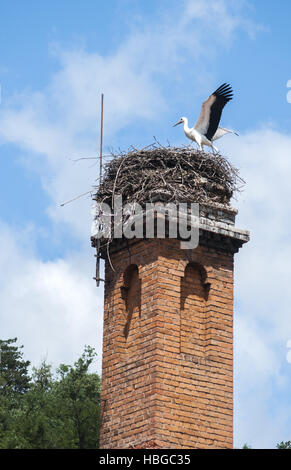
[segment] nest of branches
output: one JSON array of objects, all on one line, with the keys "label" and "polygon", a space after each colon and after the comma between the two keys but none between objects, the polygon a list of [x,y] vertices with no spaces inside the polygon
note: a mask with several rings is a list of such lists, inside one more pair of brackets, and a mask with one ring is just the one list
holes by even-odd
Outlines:
[{"label": "nest of branches", "polygon": [[212,154],[193,149],[193,147],[164,147],[160,145],[154,144],[143,149],[134,149],[128,152],[116,155],[106,164],[102,182],[96,190],[94,198],[98,203],[107,203],[111,208],[114,195],[122,195],[123,203],[139,203],[142,207],[145,203],[158,201],[179,203],[184,202],[197,202],[215,205],[220,204],[228,206],[233,193],[240,190],[244,182],[239,176],[238,171],[227,159],[219,154]]}]

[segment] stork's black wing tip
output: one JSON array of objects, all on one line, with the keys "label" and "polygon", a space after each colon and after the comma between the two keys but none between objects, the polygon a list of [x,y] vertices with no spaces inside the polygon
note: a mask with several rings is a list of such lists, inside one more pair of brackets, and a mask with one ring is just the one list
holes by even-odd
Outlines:
[{"label": "stork's black wing tip", "polygon": [[222,97],[223,98],[227,101],[229,101],[232,99],[233,95],[233,91],[231,85],[227,83],[223,83],[222,85],[213,92],[213,95]]}]

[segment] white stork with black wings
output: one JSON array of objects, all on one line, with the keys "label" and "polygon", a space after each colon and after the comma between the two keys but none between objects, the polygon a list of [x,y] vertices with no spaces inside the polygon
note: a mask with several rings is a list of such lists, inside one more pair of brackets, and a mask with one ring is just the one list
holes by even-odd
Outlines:
[{"label": "white stork with black wings", "polygon": [[198,120],[192,129],[188,127],[188,120],[186,117],[182,117],[174,126],[184,123],[184,131],[187,137],[198,144],[200,150],[203,150],[204,145],[209,146],[217,152],[219,150],[213,145],[213,141],[218,139],[227,133],[233,133],[237,135],[237,133],[229,129],[218,127],[223,109],[227,102],[231,100],[233,95],[231,85],[224,83],[209,96],[207,100],[203,102]]}]

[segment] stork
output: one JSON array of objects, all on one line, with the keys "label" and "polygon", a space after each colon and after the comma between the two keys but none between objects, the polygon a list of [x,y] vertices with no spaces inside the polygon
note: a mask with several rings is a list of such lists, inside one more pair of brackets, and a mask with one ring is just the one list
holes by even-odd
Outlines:
[{"label": "stork", "polygon": [[214,151],[218,152],[218,149],[213,144],[213,142],[228,133],[238,134],[232,130],[220,127],[218,127],[223,109],[227,102],[232,99],[232,87],[228,84],[224,83],[216,90],[203,102],[198,120],[195,125],[190,129],[188,125],[188,120],[186,117],[182,117],[174,126],[184,123],[184,131],[186,136],[191,140],[197,143],[199,147],[199,149],[203,151],[203,146],[205,145],[211,147]]}]

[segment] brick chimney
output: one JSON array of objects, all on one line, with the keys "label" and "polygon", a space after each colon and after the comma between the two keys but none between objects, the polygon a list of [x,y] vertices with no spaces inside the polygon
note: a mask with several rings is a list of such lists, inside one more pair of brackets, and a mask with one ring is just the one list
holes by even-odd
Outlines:
[{"label": "brick chimney", "polygon": [[233,273],[234,255],[249,238],[248,232],[235,227],[236,210],[230,206],[200,206],[199,245],[196,249],[181,249],[179,240],[170,238],[114,239],[110,245],[110,261],[106,247],[100,252],[105,261],[105,292],[102,379],[102,401],[100,441],[101,448],[115,449],[138,448],[186,449],[197,448],[232,448],[233,444]]}]

